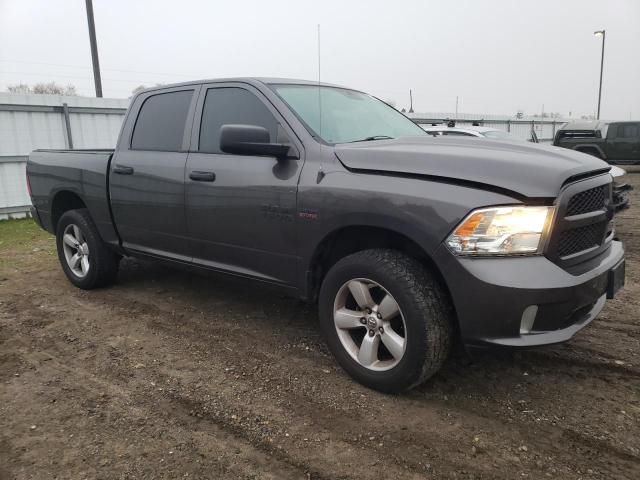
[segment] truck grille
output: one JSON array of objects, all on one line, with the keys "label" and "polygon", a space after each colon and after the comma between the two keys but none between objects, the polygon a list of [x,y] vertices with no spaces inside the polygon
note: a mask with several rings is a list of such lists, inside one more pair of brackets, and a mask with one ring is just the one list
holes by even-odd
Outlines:
[{"label": "truck grille", "polygon": [[558,245],[558,256],[565,257],[599,246],[604,236],[604,231],[607,225],[605,221],[600,223],[584,226],[562,232],[559,238]]},{"label": "truck grille", "polygon": [[601,175],[571,184],[564,188],[556,202],[556,220],[545,255],[560,266],[569,267],[594,256],[606,249],[613,237],[613,231],[610,221],[612,217],[611,198],[612,194],[611,179],[610,175]]},{"label": "truck grille", "polygon": [[566,216],[571,216],[586,213],[605,208],[607,186],[602,186],[594,188],[575,194],[571,197],[568,204]]}]

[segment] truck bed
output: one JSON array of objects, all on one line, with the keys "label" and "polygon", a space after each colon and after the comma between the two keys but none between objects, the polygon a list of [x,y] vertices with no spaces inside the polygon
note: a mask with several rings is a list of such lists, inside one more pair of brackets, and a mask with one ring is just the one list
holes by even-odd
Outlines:
[{"label": "truck bed", "polygon": [[108,175],[109,163],[114,153],[113,149],[51,149],[47,150],[36,150],[29,155],[27,170],[34,209],[33,215],[45,229],[53,233],[58,213],[65,203],[78,201],[89,210],[103,239],[110,243],[117,242],[118,238],[112,222],[109,201]]}]

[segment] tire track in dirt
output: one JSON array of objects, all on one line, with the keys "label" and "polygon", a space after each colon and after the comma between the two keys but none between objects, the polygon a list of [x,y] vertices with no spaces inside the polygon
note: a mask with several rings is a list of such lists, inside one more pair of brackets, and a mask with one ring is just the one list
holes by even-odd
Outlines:
[{"label": "tire track in dirt", "polygon": [[[180,325],[180,331],[176,333],[176,327],[173,323],[172,318],[164,322],[159,320],[165,312],[156,305],[142,304],[136,301],[134,305],[130,305],[120,306],[125,309],[128,315],[133,314],[146,323],[151,322],[153,328],[157,328],[160,323],[164,331],[174,337],[171,341],[179,343],[183,339],[185,335],[199,337],[201,332],[200,327],[205,326],[201,320],[195,327],[191,321]],[[607,459],[618,463],[629,459],[623,454],[613,448],[610,452],[611,458]],[[420,442],[423,447],[436,440],[443,440],[435,438],[432,435]],[[406,412],[409,414],[424,415],[424,405],[419,405],[415,412]],[[349,425],[348,419],[342,418],[338,418],[336,423],[339,425]],[[419,432],[412,431],[409,436],[415,441],[420,438]],[[484,425],[483,429],[488,431],[495,430],[500,431],[504,428],[494,428],[490,426]],[[536,439],[530,437],[526,442],[531,445],[536,443]],[[309,405],[305,404],[303,408],[308,411]],[[318,405],[314,405],[313,409],[318,409]],[[198,338],[191,338],[191,343]],[[469,423],[469,418],[465,418],[466,422]],[[123,299],[118,295],[121,303]],[[242,352],[235,352],[235,356]],[[486,418],[490,420],[496,420],[489,417]],[[210,341],[206,340],[203,342],[207,343]],[[300,402],[289,402],[295,404]],[[304,398],[307,402],[309,398]],[[327,416],[326,411],[323,416]]]},{"label": "tire track in dirt", "polygon": [[[143,418],[146,424],[150,415],[156,422],[161,423],[170,417],[177,422],[184,431],[174,435],[185,434],[194,439],[201,451],[211,450],[211,444],[235,460],[233,462],[223,463],[222,471],[227,474],[232,474],[233,478],[258,476],[262,478],[310,478],[319,479],[326,478],[314,472],[310,472],[302,466],[289,462],[282,455],[273,457],[268,450],[259,454],[253,445],[244,438],[234,435],[230,429],[221,429],[215,424],[207,424],[205,429],[199,422],[185,420],[185,415],[176,416],[179,412],[172,408],[149,409],[149,400],[137,402],[135,397],[141,395],[128,385],[124,386],[118,385],[110,379],[103,379],[83,367],[81,363],[71,363],[61,360],[69,357],[68,352],[58,350],[57,355],[47,350],[32,351],[26,343],[17,338],[12,338],[13,348],[21,352],[20,356],[23,370],[37,371],[39,377],[50,379],[64,378],[64,384],[74,386],[62,388],[68,392],[72,390],[86,398],[108,399],[108,407],[111,413],[124,414],[134,423]],[[4,439],[5,450],[11,450],[11,439]],[[162,404],[164,398],[159,395],[157,404]],[[7,394],[12,393],[10,388]]]}]

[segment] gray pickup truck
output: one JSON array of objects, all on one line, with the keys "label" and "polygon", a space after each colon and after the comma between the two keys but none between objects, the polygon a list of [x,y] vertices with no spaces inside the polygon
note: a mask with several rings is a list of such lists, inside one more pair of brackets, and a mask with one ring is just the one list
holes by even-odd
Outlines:
[{"label": "gray pickup truck", "polygon": [[59,260],[68,279],[79,288],[90,289],[114,282],[121,256],[146,257],[263,282],[319,305],[320,325],[339,364],[359,382],[381,391],[396,392],[418,385],[439,370],[456,338],[470,349],[494,346],[529,347],[566,341],[595,318],[624,282],[624,251],[613,230],[609,164],[576,151],[482,139],[433,138],[393,108],[366,93],[330,85],[293,80],[240,78],[186,83],[146,90],[133,97],[115,150],[34,151],[29,157],[27,172],[35,220],[57,238]]}]

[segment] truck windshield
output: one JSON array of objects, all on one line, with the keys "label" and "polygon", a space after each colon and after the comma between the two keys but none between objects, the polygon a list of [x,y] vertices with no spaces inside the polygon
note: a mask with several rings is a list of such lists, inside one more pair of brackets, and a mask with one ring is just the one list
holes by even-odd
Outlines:
[{"label": "truck windshield", "polygon": [[281,84],[271,86],[281,99],[287,103],[313,136],[331,144],[394,138],[402,136],[423,136],[427,134],[421,128],[389,105],[365,93],[347,89],[326,86]]}]

